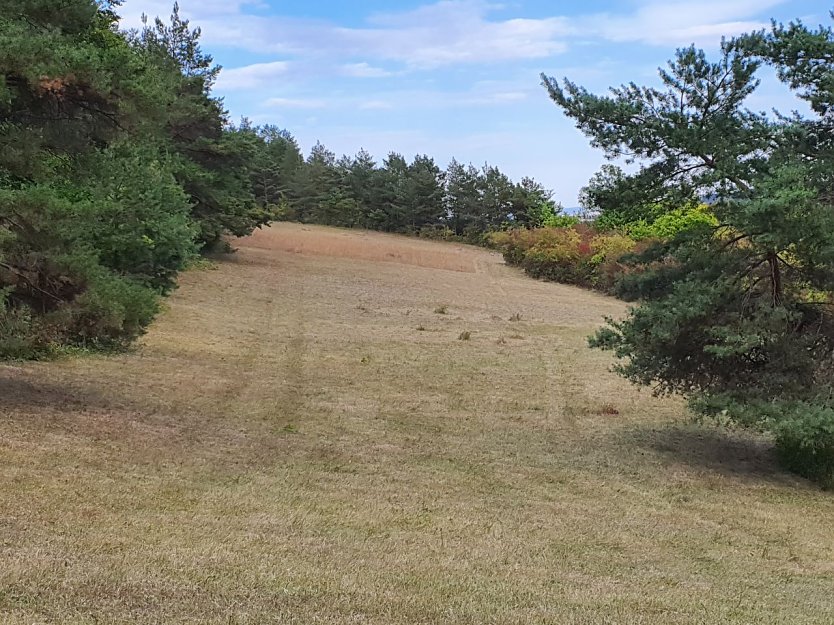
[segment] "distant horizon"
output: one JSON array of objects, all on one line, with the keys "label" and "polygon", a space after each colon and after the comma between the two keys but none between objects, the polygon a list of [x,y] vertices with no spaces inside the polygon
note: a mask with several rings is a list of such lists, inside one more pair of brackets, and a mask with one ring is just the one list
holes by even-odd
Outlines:
[{"label": "distant horizon", "polygon": [[[379,162],[392,150],[408,157],[426,153],[444,168],[452,158],[479,166],[488,161],[515,180],[529,175],[554,192],[554,200],[566,207],[578,206],[578,192],[606,160],[553,104],[540,84],[539,73],[568,78],[598,93],[620,83],[656,84],[657,71],[680,48],[694,43],[714,56],[723,37],[768,27],[771,18],[784,22],[799,18],[811,25],[828,21],[827,9],[817,1],[762,0],[690,1],[631,0],[627,2],[587,1],[578,9],[574,3],[521,0],[499,5],[480,0],[403,1],[394,10],[384,1],[307,3],[296,0],[179,0],[181,14],[202,30],[202,47],[222,68],[215,90],[235,123],[245,116],[255,124],[273,124],[292,132],[306,156],[317,141],[339,155],[366,150]],[[790,110],[802,106],[767,70],[762,70],[763,84],[748,104],[754,110]],[[167,19],[173,3],[166,0],[126,0],[119,10],[124,28],[139,27],[142,13]]]}]

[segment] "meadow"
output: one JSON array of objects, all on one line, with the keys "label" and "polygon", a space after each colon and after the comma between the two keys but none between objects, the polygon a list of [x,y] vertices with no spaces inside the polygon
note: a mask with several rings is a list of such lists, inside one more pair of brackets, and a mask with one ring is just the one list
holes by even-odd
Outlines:
[{"label": "meadow", "polygon": [[237,253],[185,273],[164,311],[135,349],[120,355],[75,355],[50,362],[0,364],[0,623],[115,623],[594,624],[814,624],[834,622],[834,537],[830,531],[834,502],[829,493],[778,468],[768,439],[714,425],[694,423],[680,400],[653,397],[610,372],[611,356],[586,347],[586,337],[607,317],[626,314],[626,304],[598,293],[530,279],[486,249],[368,232],[281,223],[234,242]]}]

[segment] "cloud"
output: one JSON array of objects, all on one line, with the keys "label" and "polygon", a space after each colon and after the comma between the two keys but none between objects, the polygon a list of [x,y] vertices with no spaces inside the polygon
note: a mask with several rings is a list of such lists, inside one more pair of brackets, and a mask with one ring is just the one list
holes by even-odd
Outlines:
[{"label": "cloud", "polygon": [[[721,37],[759,28],[767,24],[757,18],[766,10],[786,2],[782,0],[644,0],[627,4],[632,10],[527,18],[496,19],[495,14],[506,7],[481,0],[441,0],[407,11],[386,11],[367,16],[363,25],[348,28],[331,22],[268,14],[259,0],[181,0],[182,14],[201,26],[207,47],[222,46],[263,54],[279,54],[303,59],[320,67],[337,65],[342,76],[372,78],[389,77],[400,72],[369,63],[369,59],[399,64],[405,69],[428,70],[448,66],[498,63],[552,58],[565,52],[576,41],[596,40],[664,45],[713,44]],[[136,26],[140,12],[166,15],[171,11],[167,0],[127,0],[123,9],[125,25]]]},{"label": "cloud", "polygon": [[[204,20],[209,20],[219,17],[224,17],[240,15],[250,7],[262,9],[268,6],[259,0],[201,0],[197,3],[193,0],[180,0],[180,15],[189,18],[194,18],[196,26],[202,26]],[[169,0],[127,0],[118,12],[122,19],[123,27],[141,27],[141,15],[146,15],[152,20],[159,15],[165,22],[172,11],[173,2]]]},{"label": "cloud", "polygon": [[606,13],[576,18],[574,25],[577,32],[615,42],[635,42],[656,45],[673,45],[682,46],[694,43],[701,45],[717,43],[722,36],[732,36],[767,26],[767,22],[751,19],[769,8],[782,4],[786,0],[715,0],[663,2],[656,0],[642,3],[632,14],[620,15]]},{"label": "cloud", "polygon": [[396,73],[381,68],[372,66],[365,62],[364,62],[343,65],[341,69],[343,75],[351,77],[364,78],[381,78],[394,76]]},{"label": "cloud", "polygon": [[275,97],[264,102],[263,106],[270,108],[282,108],[305,109],[320,109],[325,108],[329,105],[324,99],[306,98],[297,98]]},{"label": "cloud", "polygon": [[[366,59],[382,59],[417,69],[429,69],[456,64],[491,63],[524,59],[540,59],[564,52],[567,46],[565,38],[569,31],[569,20],[565,17],[496,19],[490,19],[498,7],[479,0],[444,0],[406,12],[387,12],[369,16],[366,26],[344,27],[324,21],[254,13],[247,10],[252,3],[240,0],[234,2],[182,0],[181,13],[202,27],[204,42],[211,46],[225,46],[260,53],[276,53],[322,59],[355,60],[345,67],[364,77],[379,76],[385,71],[370,65]],[[138,25],[139,0],[128,0],[123,11],[125,26]],[[166,15],[170,12],[160,0],[151,0],[141,4],[141,11]]]},{"label": "cloud", "polygon": [[237,68],[223,69],[218,77],[217,88],[223,90],[235,90],[260,89],[285,74],[290,66],[290,62],[282,61],[275,61],[266,63],[259,63]]},{"label": "cloud", "polygon": [[374,94],[365,93],[357,96],[333,96],[327,108],[369,111],[382,111],[437,110],[479,107],[502,107],[515,105],[527,100],[531,92],[519,90],[513,91],[497,88],[487,88],[477,85],[470,90],[446,91],[436,89],[410,89],[387,91]]},{"label": "cloud", "polygon": [[567,48],[565,37],[569,32],[569,19],[562,17],[549,17],[536,19],[518,18],[499,20],[490,20],[490,14],[502,7],[477,0],[443,0],[406,12],[377,13],[368,19],[373,28],[345,30],[344,34],[359,45],[387,58],[400,61],[412,67],[430,68],[453,64],[482,63],[543,58],[564,52]]}]

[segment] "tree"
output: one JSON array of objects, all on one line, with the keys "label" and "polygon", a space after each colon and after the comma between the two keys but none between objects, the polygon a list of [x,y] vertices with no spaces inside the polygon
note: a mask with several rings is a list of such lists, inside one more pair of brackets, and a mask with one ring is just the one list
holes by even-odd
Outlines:
[{"label": "tree", "polygon": [[253,146],[254,156],[248,165],[253,195],[260,208],[271,216],[290,216],[292,183],[303,163],[303,157],[296,141],[290,132],[272,125],[267,125],[260,127],[253,127],[245,119],[236,131],[249,138]]},{"label": "tree", "polygon": [[370,217],[371,210],[379,200],[381,191],[380,186],[382,179],[381,173],[370,153],[362,149],[351,159],[347,165],[346,177],[351,196],[356,203],[356,214],[349,225],[354,226],[371,228],[375,226]]},{"label": "tree", "polygon": [[254,143],[227,126],[221,105],[209,93],[216,70],[197,44],[200,31],[191,31],[175,7],[171,27],[160,22],[128,35],[118,31],[117,1],[67,0],[58,3],[41,0],[0,0],[0,357],[29,357],[43,355],[58,346],[122,347],[141,334],[158,309],[159,297],[174,287],[177,273],[199,248],[227,233],[246,234],[264,219],[250,193],[248,168]]},{"label": "tree", "polygon": [[[611,96],[596,96],[570,82],[542,77],[550,96],[610,158],[626,157],[641,164],[638,173],[627,175],[609,170],[611,184],[596,185],[601,198],[611,189],[630,189],[640,206],[674,206],[708,194],[717,199],[713,207],[719,226],[701,225],[635,259],[644,270],[622,281],[621,295],[642,301],[624,321],[612,321],[591,342],[626,360],[617,369],[634,382],[653,386],[657,392],[678,392],[690,398],[694,407],[708,414],[721,413],[742,423],[772,430],[791,466],[828,483],[834,481],[834,413],[831,361],[834,354],[834,209],[830,192],[831,126],[827,123],[826,82],[834,52],[834,39],[829,29],[814,34],[796,25],[728,43],[717,62],[709,63],[703,52],[692,48],[680,50],[667,70],[660,72],[663,89],[629,85],[613,90]],[[763,59],[780,67],[779,75],[804,92],[821,114],[816,120],[782,117],[774,122],[744,108],[744,100],[757,88],[756,72]],[[820,62],[810,63],[798,50],[809,50]],[[823,59],[829,59],[826,72],[816,72]]]},{"label": "tree", "polygon": [[391,151],[384,161],[378,176],[378,193],[376,199],[375,206],[370,215],[370,222],[375,229],[391,232],[408,232],[413,221],[408,200],[408,178],[409,172],[408,163],[401,154]]},{"label": "tree", "polygon": [[453,159],[447,167],[445,177],[446,185],[444,198],[445,208],[449,225],[456,235],[461,236],[473,229],[480,209],[479,171],[471,166],[465,166]]},{"label": "tree", "polygon": [[553,192],[547,189],[540,183],[529,177],[525,177],[514,186],[511,202],[511,225],[532,228],[558,226],[567,226],[577,223],[577,219],[564,215],[562,207],[552,200]]},{"label": "tree", "polygon": [[473,224],[474,230],[481,233],[500,228],[511,220],[513,207],[512,202],[514,191],[512,181],[496,167],[485,164],[478,179],[479,194],[481,199],[479,210],[474,216]]},{"label": "tree", "polygon": [[443,173],[432,158],[426,155],[417,155],[408,166],[406,174],[406,187],[405,191],[407,211],[411,218],[410,231],[417,232],[426,227],[439,226],[444,215],[443,198],[444,189],[443,184]]},{"label": "tree", "polygon": [[334,225],[332,220],[331,199],[340,192],[341,176],[337,169],[335,154],[319,142],[312,149],[303,167],[299,169],[292,185],[292,194],[295,199],[294,203],[295,215],[298,220],[305,222],[330,224]]},{"label": "tree", "polygon": [[191,29],[188,20],[180,18],[178,6],[175,2],[169,25],[157,17],[151,26],[146,18],[144,27],[132,36],[132,44],[144,54],[147,63],[156,69],[157,75],[167,79],[167,117],[164,121],[170,143],[179,157],[175,175],[190,197],[193,205],[192,215],[199,227],[198,238],[202,247],[208,248],[217,245],[225,234],[244,235],[269,221],[271,214],[257,203],[252,194],[249,167],[255,156],[253,143],[231,127],[221,101],[211,96],[211,88],[220,70],[210,55],[204,54],[199,43],[201,33],[199,28]]}]

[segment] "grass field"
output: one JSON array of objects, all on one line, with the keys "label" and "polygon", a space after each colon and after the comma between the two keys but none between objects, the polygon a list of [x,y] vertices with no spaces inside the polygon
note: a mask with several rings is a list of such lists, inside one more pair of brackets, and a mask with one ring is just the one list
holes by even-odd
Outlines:
[{"label": "grass field", "polygon": [[0,623],[50,623],[651,624],[834,623],[834,498],[778,469],[766,442],[742,434],[689,424],[681,403],[639,392],[609,372],[610,358],[585,347],[585,338],[605,315],[622,314],[623,304],[579,289],[529,280],[483,249],[372,234],[283,224],[238,242],[239,252],[210,269],[189,271],[161,317],[134,353],[0,367]]}]

